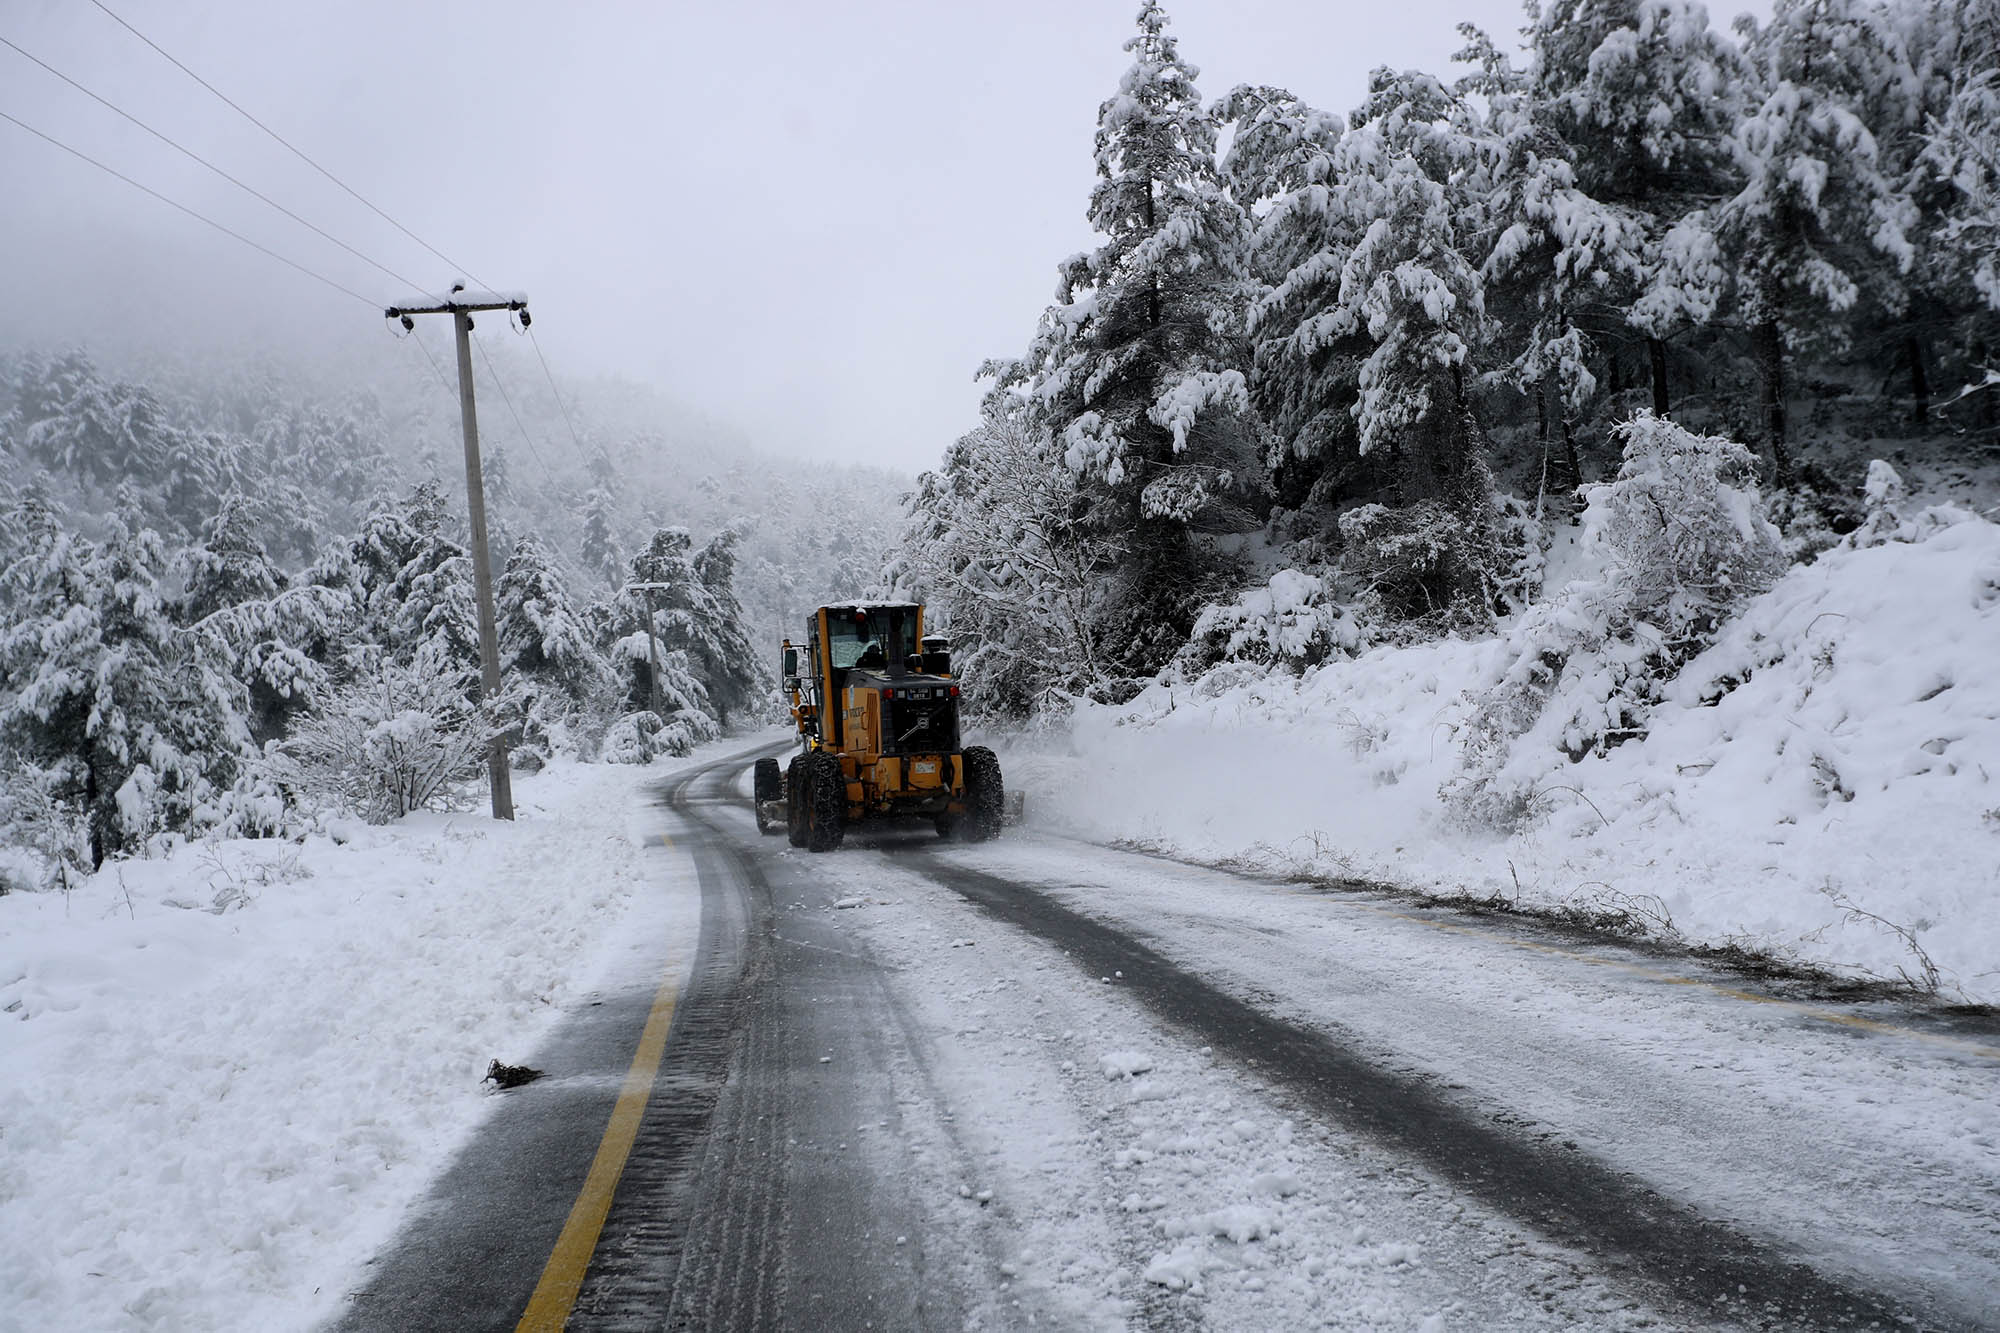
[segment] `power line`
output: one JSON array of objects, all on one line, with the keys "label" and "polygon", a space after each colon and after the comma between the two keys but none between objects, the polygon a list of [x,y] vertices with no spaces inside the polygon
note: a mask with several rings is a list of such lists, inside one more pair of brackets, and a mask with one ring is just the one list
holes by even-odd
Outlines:
[{"label": "power line", "polygon": [[385,212],[176,58],[99,0],[90,0],[97,8],[293,154],[357,201],[454,270],[470,277],[482,287],[489,286],[468,269],[452,260]]},{"label": "power line", "polygon": [[474,337],[472,341],[486,365],[490,379],[498,390],[524,442],[553,485],[558,483],[555,475],[540,454],[514,406],[508,393],[482,341]]},{"label": "power line", "polygon": [[113,176],[160,201],[267,256],[333,289],[353,298],[373,310],[379,310],[379,303],[293,260],[174,200],[7,113],[0,110],[0,117],[61,150]]},{"label": "power line", "polygon": [[570,434],[579,457],[582,453],[581,443],[567,408],[544,355],[539,347],[531,326],[527,331],[531,342]]},{"label": "power line", "polygon": [[[171,54],[100,0],[90,0],[93,5],[182,72],[346,193],[455,271],[462,273],[483,288],[491,286],[468,268],[458,263],[403,225]],[[529,336],[574,446],[581,455],[582,449],[579,434],[537,339],[530,328]],[[410,283],[411,287],[421,290],[418,284]]]},{"label": "power line", "polygon": [[425,357],[430,366],[437,381],[448,396],[456,397],[456,392],[446,380],[440,367],[420,336],[413,332],[408,336],[414,340]]},{"label": "power line", "polygon": [[0,43],[200,165],[392,279],[414,290],[418,285],[354,248],[155,128],[29,52],[4,36],[0,36]]}]

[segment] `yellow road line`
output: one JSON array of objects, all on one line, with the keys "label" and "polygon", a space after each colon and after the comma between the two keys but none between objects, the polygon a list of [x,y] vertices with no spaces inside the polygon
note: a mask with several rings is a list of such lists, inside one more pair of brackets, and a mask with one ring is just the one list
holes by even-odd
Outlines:
[{"label": "yellow road line", "polygon": [[[585,1181],[518,1326],[515,1333],[561,1333],[571,1313],[639,1127],[663,1055],[678,997],[678,961],[670,961],[667,974],[657,991],[636,1052]],[[660,834],[663,844],[673,846],[671,839]]]},{"label": "yellow road line", "polygon": [[[1670,974],[1642,964],[1590,954],[1529,940],[1510,938],[1487,929],[1450,922],[1367,903],[1348,901],[1342,905],[1448,932],[1499,941],[1514,947],[1544,953],[1596,966],[1609,967],[1669,984],[1699,988],[1728,998],[1775,1006],[1814,1020],[1882,1034],[1906,1037],[1993,1059],[2000,1059],[2000,1049],[1974,1040],[1917,1029],[1832,1010],[1688,976]],[[1282,891],[1326,900],[1330,895],[1309,889]]]}]

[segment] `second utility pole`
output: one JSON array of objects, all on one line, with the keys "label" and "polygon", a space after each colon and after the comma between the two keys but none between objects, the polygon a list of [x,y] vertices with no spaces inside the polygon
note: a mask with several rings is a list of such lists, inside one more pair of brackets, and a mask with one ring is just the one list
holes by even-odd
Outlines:
[{"label": "second utility pole", "polygon": [[[487,311],[520,311],[524,325],[529,322],[525,295],[467,292],[461,282],[445,297],[421,306],[393,307],[384,312],[387,318],[400,320],[407,330],[414,327],[412,315],[450,313],[454,320],[472,550],[481,655],[482,698],[497,698],[501,688],[497,634],[470,354],[471,313]],[[497,734],[488,743],[488,761],[493,818],[513,820],[514,814],[506,736]]]}]

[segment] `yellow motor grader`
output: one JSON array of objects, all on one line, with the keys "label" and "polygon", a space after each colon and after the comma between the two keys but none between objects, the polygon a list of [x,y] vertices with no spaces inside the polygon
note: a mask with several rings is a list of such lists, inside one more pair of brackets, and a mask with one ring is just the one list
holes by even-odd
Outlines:
[{"label": "yellow motor grader", "polygon": [[801,749],[782,772],[777,757],[760,758],[753,772],[757,825],[764,834],[785,830],[792,845],[818,853],[836,849],[850,824],[893,818],[927,818],[942,836],[982,841],[998,835],[1006,803],[1000,764],[990,748],[960,746],[958,682],[952,671],[947,639],[924,635],[923,608],[914,602],[825,605],[811,614],[802,643],[783,641],[783,682]]}]

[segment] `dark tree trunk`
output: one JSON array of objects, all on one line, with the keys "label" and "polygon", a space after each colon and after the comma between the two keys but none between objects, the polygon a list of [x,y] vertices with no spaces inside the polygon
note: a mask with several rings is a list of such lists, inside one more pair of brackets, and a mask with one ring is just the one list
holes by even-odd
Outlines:
[{"label": "dark tree trunk", "polygon": [[85,756],[85,814],[89,840],[89,848],[93,869],[101,868],[106,856],[102,813],[99,808],[99,784],[96,766],[89,755]]},{"label": "dark tree trunk", "polygon": [[1650,336],[1647,341],[1650,361],[1653,405],[1653,411],[1657,416],[1666,417],[1670,415],[1667,382],[1667,363],[1663,339]]},{"label": "dark tree trunk", "polygon": [[1923,362],[1923,350],[1919,340],[1913,332],[1906,337],[1905,352],[1908,363],[1913,404],[1912,424],[1920,430],[1927,425],[1930,411],[1930,390]]},{"label": "dark tree trunk", "polygon": [[1558,413],[1561,450],[1556,454],[1550,435],[1549,389],[1546,378],[1536,387],[1537,439],[1542,447],[1545,474],[1549,489],[1572,498],[1581,481],[1579,460],[1576,451],[1573,427],[1565,405]]},{"label": "dark tree trunk", "polygon": [[1572,421],[1565,412],[1561,419],[1561,437],[1565,467],[1564,485],[1572,495],[1582,484],[1579,459],[1575,441]]},{"label": "dark tree trunk", "polygon": [[1756,326],[1753,336],[1757,366],[1762,381],[1761,401],[1774,467],[1774,478],[1780,485],[1789,481],[1791,472],[1787,450],[1784,371],[1784,351],[1781,331],[1775,320],[1768,320]]}]

